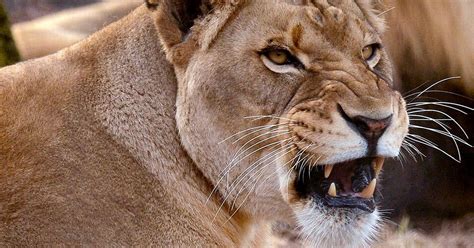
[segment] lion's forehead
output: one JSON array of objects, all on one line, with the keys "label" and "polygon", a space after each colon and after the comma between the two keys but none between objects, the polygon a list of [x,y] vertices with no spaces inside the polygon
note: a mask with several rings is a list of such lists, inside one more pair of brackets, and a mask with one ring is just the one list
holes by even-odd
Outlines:
[{"label": "lion's forehead", "polygon": [[[271,33],[275,31],[290,32],[298,25],[302,26],[308,44],[326,37],[331,43],[344,43],[363,40],[367,37],[379,36],[380,32],[377,27],[382,21],[378,19],[369,5],[358,4],[357,1],[325,1],[320,0],[308,1],[289,0],[271,1],[253,1],[249,15],[245,15],[244,20],[254,25],[259,23],[265,26],[266,30],[260,30],[259,34]],[[304,40],[305,37],[301,36]]]},{"label": "lion's forehead", "polygon": [[360,19],[364,19],[366,17],[364,12],[371,10],[371,5],[369,1],[363,0],[279,0],[282,2],[292,5],[308,8],[318,9],[317,10],[322,13],[327,13],[331,15],[339,15],[344,16],[349,13],[352,17],[356,17]]}]

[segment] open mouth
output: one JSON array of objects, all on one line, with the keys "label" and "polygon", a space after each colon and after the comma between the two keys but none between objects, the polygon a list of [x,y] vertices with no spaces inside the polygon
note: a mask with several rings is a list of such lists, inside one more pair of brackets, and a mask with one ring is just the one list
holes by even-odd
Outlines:
[{"label": "open mouth", "polygon": [[376,195],[377,177],[380,173],[382,169],[384,161],[384,157],[366,157],[347,161],[331,165],[326,165],[310,166],[310,161],[303,159],[305,155],[301,154],[302,159],[295,159],[295,168],[297,175],[295,186],[296,190],[300,197],[305,198],[311,197],[314,201],[321,202],[327,207],[336,208],[340,208],[359,209],[370,213],[375,210],[376,200]]}]

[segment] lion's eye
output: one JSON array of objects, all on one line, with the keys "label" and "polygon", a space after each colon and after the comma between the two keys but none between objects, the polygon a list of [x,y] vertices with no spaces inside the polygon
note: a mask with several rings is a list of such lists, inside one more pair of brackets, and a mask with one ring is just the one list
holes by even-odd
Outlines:
[{"label": "lion's eye", "polygon": [[271,47],[260,52],[263,63],[271,70],[278,73],[284,73],[297,72],[299,69],[304,68],[303,64],[293,55],[287,50],[283,48],[275,47],[277,48]]},{"label": "lion's eye", "polygon": [[266,55],[272,62],[278,65],[290,64],[289,58],[289,54],[286,51],[282,50],[271,50],[273,51],[269,51]]},{"label": "lion's eye", "polygon": [[370,67],[373,68],[377,65],[380,59],[380,46],[382,46],[378,43],[375,43],[364,47],[362,50],[362,56],[363,58]]}]

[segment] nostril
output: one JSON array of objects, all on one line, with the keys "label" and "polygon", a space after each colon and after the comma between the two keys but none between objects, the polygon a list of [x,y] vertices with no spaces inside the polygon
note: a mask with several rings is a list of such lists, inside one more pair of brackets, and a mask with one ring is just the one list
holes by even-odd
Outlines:
[{"label": "nostril", "polygon": [[341,106],[337,106],[342,117],[357,131],[370,142],[377,142],[377,141],[385,131],[391,123],[393,115],[387,117],[382,119],[374,119],[363,116],[359,116],[351,117],[347,115]]},{"label": "nostril", "polygon": [[368,139],[378,139],[384,132],[390,124],[391,123],[392,115],[389,116],[389,117],[381,119],[373,119],[362,116],[356,116],[351,119],[351,122],[357,127],[358,131],[362,134]]}]

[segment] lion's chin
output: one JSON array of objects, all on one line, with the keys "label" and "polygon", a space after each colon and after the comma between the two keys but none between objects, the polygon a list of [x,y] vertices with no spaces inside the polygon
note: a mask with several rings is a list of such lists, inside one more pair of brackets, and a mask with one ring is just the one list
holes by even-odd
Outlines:
[{"label": "lion's chin", "polygon": [[324,204],[313,201],[309,201],[306,203],[293,208],[296,216],[303,243],[309,247],[368,247],[377,237],[381,218],[379,213],[376,208],[372,213],[358,209],[333,208],[324,206]]},{"label": "lion's chin", "polygon": [[[385,158],[375,156],[373,157],[361,157],[329,165],[316,164],[304,158],[300,159],[296,158],[292,167],[294,175],[287,187],[293,186],[292,190],[288,191],[288,201],[295,214],[303,239],[311,247],[361,247],[368,246],[376,237],[380,219],[380,215],[376,205],[379,195],[376,189],[378,177],[382,169]],[[299,156],[308,156],[301,152]]]}]

